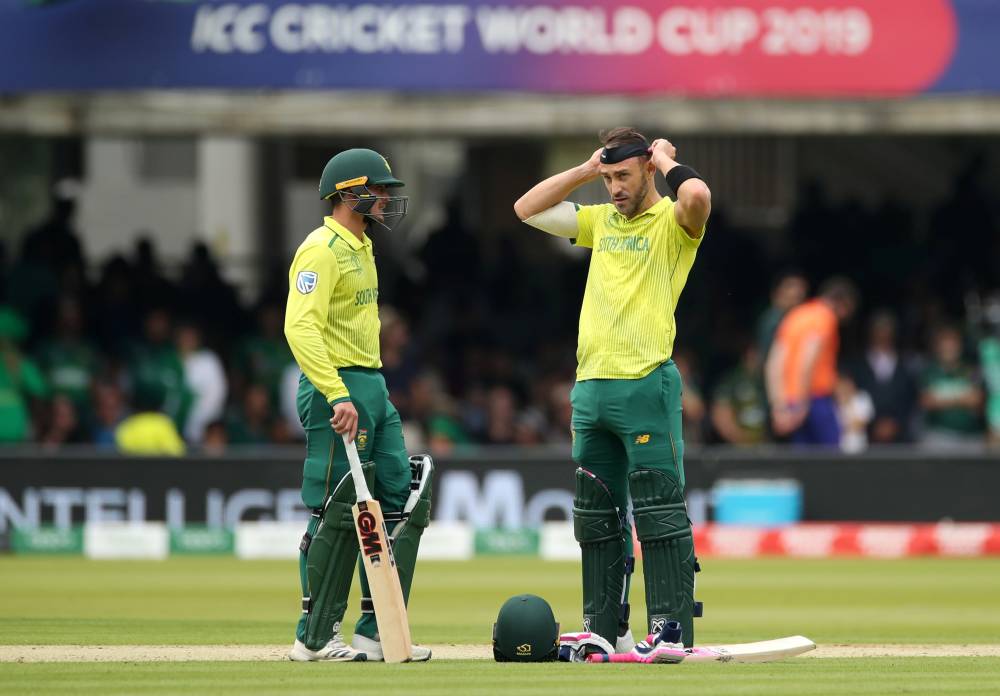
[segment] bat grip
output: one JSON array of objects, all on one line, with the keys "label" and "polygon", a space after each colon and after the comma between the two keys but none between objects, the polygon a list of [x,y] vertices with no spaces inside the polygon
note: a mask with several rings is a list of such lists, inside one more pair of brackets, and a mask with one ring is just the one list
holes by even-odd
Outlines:
[{"label": "bat grip", "polygon": [[342,435],[355,488],[357,499],[359,502],[371,500],[372,496],[368,488],[356,446],[355,441],[349,441],[347,435]]}]

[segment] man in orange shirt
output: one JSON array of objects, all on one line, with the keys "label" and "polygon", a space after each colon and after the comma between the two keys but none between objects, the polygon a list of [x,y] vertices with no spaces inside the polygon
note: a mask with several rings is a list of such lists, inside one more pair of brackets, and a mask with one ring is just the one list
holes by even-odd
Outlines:
[{"label": "man in orange shirt", "polygon": [[841,437],[833,394],[837,378],[837,357],[839,346],[838,324],[850,318],[857,306],[857,290],[852,282],[843,277],[833,277],[823,284],[817,297],[789,311],[780,324],[767,360],[766,371],[767,390],[772,408],[772,421],[775,434],[789,437],[792,443],[837,446]]}]

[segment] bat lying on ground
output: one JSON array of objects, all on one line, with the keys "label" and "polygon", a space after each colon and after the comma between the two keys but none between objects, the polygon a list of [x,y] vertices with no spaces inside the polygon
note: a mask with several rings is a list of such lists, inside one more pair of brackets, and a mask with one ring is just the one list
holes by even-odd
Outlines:
[{"label": "bat lying on ground", "polygon": [[344,440],[358,502],[352,509],[364,566],[367,576],[385,662],[390,663],[406,662],[412,660],[412,646],[406,608],[394,557],[379,502],[373,499],[366,482],[355,443],[345,436]]},{"label": "bat lying on ground", "polygon": [[686,650],[688,654],[684,662],[697,662],[712,661],[745,663],[752,662],[767,662],[796,656],[816,648],[815,642],[803,636],[792,636],[759,642],[725,645],[696,647]]},{"label": "bat lying on ground", "polygon": [[804,636],[791,636],[772,640],[749,643],[697,647],[685,649],[655,645],[646,652],[636,651],[623,654],[611,654],[593,653],[587,657],[588,661],[596,663],[610,662],[623,663],[653,663],[706,662],[711,661],[745,663],[773,661],[793,657],[814,649],[817,645]]}]

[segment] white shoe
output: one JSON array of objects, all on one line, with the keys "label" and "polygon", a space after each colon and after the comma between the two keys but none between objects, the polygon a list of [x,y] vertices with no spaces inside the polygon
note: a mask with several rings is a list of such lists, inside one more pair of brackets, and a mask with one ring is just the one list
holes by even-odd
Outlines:
[{"label": "white shoe", "polygon": [[616,638],[615,648],[615,652],[619,654],[628,653],[632,651],[636,644],[630,629],[627,629],[625,634]]},{"label": "white shoe", "polygon": [[288,655],[288,659],[294,661],[322,661],[341,662],[366,661],[366,654],[355,650],[344,642],[340,633],[336,633],[328,643],[320,649],[315,651],[308,649],[303,642],[297,639]]},{"label": "white shoe", "polygon": [[[367,661],[383,661],[384,657],[380,641],[371,639],[359,634],[354,634],[352,641],[353,648],[366,657]],[[431,649],[417,644],[413,644],[411,653],[412,657],[411,661],[415,662],[428,661],[432,655]]]}]

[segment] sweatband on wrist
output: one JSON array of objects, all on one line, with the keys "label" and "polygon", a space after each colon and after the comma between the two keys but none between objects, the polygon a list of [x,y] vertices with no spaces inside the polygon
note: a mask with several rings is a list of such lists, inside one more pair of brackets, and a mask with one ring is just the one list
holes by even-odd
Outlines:
[{"label": "sweatband on wrist", "polygon": [[676,195],[681,185],[688,179],[695,179],[704,180],[699,173],[687,165],[677,165],[669,170],[665,177],[668,185],[676,197]]}]

